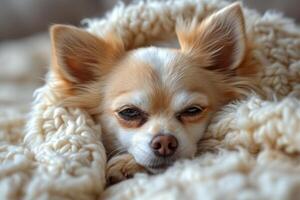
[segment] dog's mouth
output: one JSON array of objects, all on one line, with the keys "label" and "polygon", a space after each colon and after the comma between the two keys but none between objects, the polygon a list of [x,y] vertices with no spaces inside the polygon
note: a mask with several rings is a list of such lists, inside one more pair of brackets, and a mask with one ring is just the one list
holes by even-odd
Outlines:
[{"label": "dog's mouth", "polygon": [[166,157],[160,156],[154,155],[154,154],[143,151],[137,151],[137,153],[135,155],[134,152],[132,154],[138,164],[145,168],[147,171],[153,174],[155,174],[163,172],[168,168],[172,166],[180,157],[178,153],[176,153],[171,156],[164,156]]}]

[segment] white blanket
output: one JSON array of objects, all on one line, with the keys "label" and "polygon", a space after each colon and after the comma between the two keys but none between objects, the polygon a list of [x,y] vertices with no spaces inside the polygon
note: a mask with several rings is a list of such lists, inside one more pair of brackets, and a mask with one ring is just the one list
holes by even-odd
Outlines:
[{"label": "white blanket", "polygon": [[[253,60],[263,67],[259,75],[261,87],[269,99],[263,99],[251,93],[248,99],[231,103],[216,115],[199,145],[199,154],[195,159],[177,162],[163,174],[152,176],[137,174],[134,178],[105,189],[105,169],[106,159],[101,137],[100,125],[91,118],[89,111],[72,108],[65,108],[57,105],[57,95],[51,89],[54,83],[48,82],[37,92],[30,117],[26,115],[29,109],[28,102],[31,91],[37,86],[44,71],[37,67],[46,59],[50,49],[48,40],[39,37],[11,45],[5,44],[0,47],[0,171],[0,199],[157,199],[296,199],[300,197],[300,55],[300,29],[292,21],[276,13],[268,12],[264,16],[245,8],[244,12],[246,21],[247,36],[255,45]],[[213,11],[225,6],[228,2],[221,0],[181,0],[153,1],[134,3],[128,6],[120,4],[104,18],[100,19],[87,20],[88,25],[87,30],[96,35],[101,35],[112,29],[118,31],[125,42],[126,48],[133,48],[145,45],[159,39],[167,39],[173,37],[175,23],[178,18],[190,19],[195,16],[202,19]],[[14,50],[22,47],[24,51],[9,59]],[[19,62],[7,62],[14,59]],[[25,48],[33,44],[32,48]],[[41,55],[36,53],[45,52]]]}]

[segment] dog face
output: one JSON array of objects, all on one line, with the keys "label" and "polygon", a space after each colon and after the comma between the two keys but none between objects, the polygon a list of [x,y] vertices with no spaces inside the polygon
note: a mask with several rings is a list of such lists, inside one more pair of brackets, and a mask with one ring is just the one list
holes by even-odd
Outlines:
[{"label": "dog face", "polygon": [[226,98],[226,90],[230,91],[229,88],[221,87],[214,82],[222,82],[221,78],[210,72],[199,67],[201,63],[192,60],[189,56],[178,50],[173,50],[151,47],[130,51],[125,59],[116,66],[115,73],[110,74],[107,80],[107,86],[104,93],[103,106],[104,110],[101,118],[105,131],[111,134],[116,134],[117,139],[125,149],[134,156],[137,162],[151,169],[164,167],[170,164],[176,159],[192,157],[196,151],[196,145],[205,130],[208,121],[211,115]]},{"label": "dog face", "polygon": [[77,28],[66,26],[56,26],[52,28],[53,55],[53,71],[60,88],[69,98],[69,102],[76,106],[97,107],[100,111],[100,119],[106,139],[104,145],[112,151],[118,149],[125,150],[132,154],[137,162],[151,170],[156,171],[168,166],[178,159],[193,157],[197,149],[197,143],[201,138],[212,115],[220,106],[237,97],[244,91],[240,87],[252,85],[246,80],[240,77],[241,71],[251,71],[245,62],[246,44],[243,16],[239,4],[233,4],[212,15],[199,24],[194,21],[188,25],[182,23],[177,26],[177,34],[181,49],[147,47],[126,51],[120,39],[112,34],[107,37],[99,38]]}]

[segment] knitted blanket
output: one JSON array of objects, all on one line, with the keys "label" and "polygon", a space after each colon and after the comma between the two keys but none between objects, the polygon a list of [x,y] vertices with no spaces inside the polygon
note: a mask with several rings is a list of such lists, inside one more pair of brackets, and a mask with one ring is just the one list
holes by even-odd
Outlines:
[{"label": "knitted blanket", "polygon": [[[0,199],[147,199],[297,199],[300,195],[300,35],[300,28],[290,20],[277,13],[269,12],[261,15],[254,11],[244,8],[247,37],[254,45],[253,59],[262,66],[259,77],[261,87],[268,99],[250,93],[248,99],[229,104],[216,114],[199,144],[199,152],[193,160],[178,161],[164,173],[152,176],[138,173],[134,178],[105,189],[105,170],[106,160],[105,151],[101,142],[101,124],[97,123],[94,111],[63,107],[58,102],[59,94],[53,92],[54,83],[50,81],[51,73],[49,74],[45,85],[36,91],[32,110],[27,118],[25,114],[27,109],[18,108],[17,104],[11,107],[0,106]],[[176,21],[180,18],[189,20],[196,16],[199,20],[230,3],[222,0],[178,0],[156,1],[140,1],[127,6],[119,4],[104,18],[86,20],[87,30],[96,35],[102,35],[113,29],[118,32],[124,41],[127,50],[172,38]]]}]

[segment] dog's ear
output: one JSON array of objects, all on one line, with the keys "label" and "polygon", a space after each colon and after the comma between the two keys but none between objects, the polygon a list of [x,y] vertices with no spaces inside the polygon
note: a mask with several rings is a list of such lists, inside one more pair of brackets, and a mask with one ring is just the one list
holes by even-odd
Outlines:
[{"label": "dog's ear", "polygon": [[63,25],[55,25],[51,27],[50,31],[52,46],[52,63],[54,72],[61,78],[73,84],[85,84],[97,80],[107,69],[112,64],[113,60],[121,54],[124,49],[122,43],[117,38],[112,35],[106,38],[101,38],[91,34],[82,29],[71,26]]},{"label": "dog's ear", "polygon": [[223,71],[228,71],[235,70],[241,63],[245,55],[246,47],[246,40],[244,22],[243,14],[239,3],[234,3],[218,11],[205,19],[199,24],[194,20],[192,23],[188,24],[181,23],[177,28],[177,35],[182,51],[191,55],[193,58],[201,60],[204,66],[209,69]]}]

